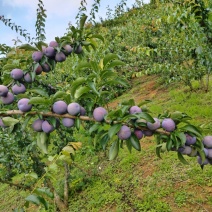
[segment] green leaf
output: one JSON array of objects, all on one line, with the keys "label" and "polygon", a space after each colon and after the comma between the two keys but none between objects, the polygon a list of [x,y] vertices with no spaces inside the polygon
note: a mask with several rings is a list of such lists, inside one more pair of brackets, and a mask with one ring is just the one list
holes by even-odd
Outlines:
[{"label": "green leaf", "polygon": [[203,48],[200,46],[198,47],[197,47],[195,51],[197,54],[201,54],[203,52]]},{"label": "green leaf", "polygon": [[28,116],[22,125],[22,130],[25,130],[26,126],[27,128],[28,123],[32,117],[33,116]]},{"label": "green leaf", "polygon": [[30,173],[25,175],[26,177],[30,177],[36,179],[38,179],[38,175],[34,172],[30,172]]},{"label": "green leaf", "polygon": [[112,68],[116,66],[125,65],[125,63],[119,60],[115,60],[111,62],[107,67],[108,69]]},{"label": "green leaf", "polygon": [[137,121],[135,122],[139,123],[141,119],[141,121],[143,124],[143,121],[142,119],[147,120],[145,121],[153,123],[155,122],[151,115],[149,115],[149,114],[145,112],[140,112],[142,113],[137,113],[125,116],[123,119],[123,121],[134,119],[137,119]]},{"label": "green leaf", "polygon": [[40,196],[38,196],[38,198],[40,202],[41,203],[42,203],[45,208],[45,210],[48,210],[48,204],[44,198]]},{"label": "green leaf", "polygon": [[129,82],[128,84],[127,80],[123,79],[118,77],[119,78],[117,78],[113,80],[108,81],[107,84],[114,85],[121,85],[125,87],[129,86]]},{"label": "green leaf", "polygon": [[48,94],[45,90],[37,88],[36,89],[28,90],[30,92],[35,93],[48,98],[50,96]]},{"label": "green leaf", "polygon": [[94,61],[91,61],[90,64],[95,73],[98,73],[99,72],[99,68],[98,64]]},{"label": "green leaf", "polygon": [[63,155],[70,156],[70,154],[73,154],[74,156],[75,152],[75,151],[73,147],[68,145],[64,147],[61,152]]},{"label": "green leaf", "polygon": [[161,158],[160,154],[162,146],[160,145],[159,144],[156,148],[156,155],[160,158]]},{"label": "green leaf", "polygon": [[104,57],[103,62],[104,67],[112,60],[118,58],[118,56],[116,54],[110,53],[108,54]]},{"label": "green leaf", "polygon": [[80,128],[81,122],[80,118],[76,118],[75,121],[75,125],[77,130],[81,129]]},{"label": "green leaf", "polygon": [[27,201],[37,205],[40,205],[40,200],[37,195],[32,194],[28,196],[24,199]]},{"label": "green leaf", "polygon": [[91,68],[91,67],[90,63],[83,61],[84,62],[80,62],[76,68],[78,70],[86,68]]},{"label": "green leaf", "polygon": [[23,49],[29,51],[38,51],[38,49],[28,44],[24,44],[20,46],[19,49]]},{"label": "green leaf", "polygon": [[59,98],[64,99],[68,94],[66,92],[62,91],[58,91],[54,94],[53,99],[54,101]]},{"label": "green leaf", "polygon": [[114,125],[109,129],[108,134],[109,138],[112,138],[120,129],[122,125],[123,124],[116,124]]},{"label": "green leaf", "polygon": [[98,123],[95,124],[91,127],[89,129],[89,134],[90,134],[95,131],[98,130],[101,125]]},{"label": "green leaf", "polygon": [[40,41],[36,44],[35,44],[37,48],[41,51],[42,51],[42,46],[43,46],[47,47],[48,45],[42,41]]},{"label": "green leaf", "polygon": [[84,86],[80,87],[80,88],[76,90],[74,97],[74,98],[78,99],[80,97],[84,94],[89,93],[90,89],[90,88],[86,86]]},{"label": "green leaf", "polygon": [[167,151],[170,151],[172,147],[173,142],[171,138],[169,138],[166,143],[166,147]]},{"label": "green leaf", "polygon": [[19,120],[17,119],[15,119],[11,117],[3,117],[2,120],[5,126],[13,126],[18,123],[19,123]]},{"label": "green leaf", "polygon": [[43,194],[47,196],[52,199],[54,196],[54,195],[50,190],[50,189],[46,187],[41,187],[43,188],[36,188],[34,192],[39,195],[43,195]]},{"label": "green leaf", "polygon": [[190,133],[189,132],[201,138],[202,138],[202,133],[201,132],[196,126],[192,125],[188,124],[190,125],[187,125],[181,128],[182,131],[186,132]]},{"label": "green leaf", "polygon": [[7,64],[5,65],[4,65],[2,69],[5,70],[11,70],[17,68],[17,64]]},{"label": "green leaf", "polygon": [[[100,76],[102,80],[106,80],[107,78],[116,77],[117,77],[117,73],[114,72],[110,70],[105,70],[101,72],[100,75]],[[107,84],[106,81],[105,84]]]},{"label": "green leaf", "polygon": [[130,140],[128,138],[126,141],[125,139],[126,145],[127,147],[130,153],[131,153],[132,149],[132,144]]},{"label": "green leaf", "polygon": [[113,160],[114,159],[118,156],[119,148],[119,140],[118,139],[114,142],[113,142],[110,148],[109,153],[109,160]]},{"label": "green leaf", "polygon": [[98,95],[96,96],[100,96],[100,94],[97,90],[95,86],[94,82],[89,81],[88,84],[90,88],[91,90],[92,88],[92,91],[96,94]]},{"label": "green leaf", "polygon": [[129,138],[132,145],[137,151],[141,151],[141,147],[139,139],[135,136],[137,135],[132,134],[130,138]]},{"label": "green leaf", "polygon": [[102,36],[98,34],[91,34],[93,35],[89,37],[92,38],[97,38],[103,41],[104,43],[104,39],[103,36]]},{"label": "green leaf", "polygon": [[71,94],[73,97],[78,87],[83,85],[87,80],[83,77],[80,77],[78,78],[72,83],[70,91],[71,91]]},{"label": "green leaf", "polygon": [[89,46],[91,43],[87,41],[82,41],[82,45],[85,46]]},{"label": "green leaf", "polygon": [[178,156],[178,158],[183,164],[188,165],[190,164],[184,159],[183,155],[179,152],[177,152]]},{"label": "green leaf", "polygon": [[48,141],[49,135],[46,134],[48,133],[42,132],[38,132],[37,135],[37,144],[40,149],[44,154],[48,154]]},{"label": "green leaf", "polygon": [[80,29],[83,29],[85,23],[88,16],[87,16],[84,14],[83,14],[80,20]]},{"label": "green leaf", "polygon": [[90,42],[90,46],[95,50],[97,49],[95,48],[99,45],[94,41],[96,40],[90,39],[89,42]]},{"label": "green leaf", "polygon": [[43,105],[47,105],[51,103],[50,99],[48,99],[41,97],[32,97],[28,103],[28,104],[32,104],[36,105],[40,104]]},{"label": "green leaf", "polygon": [[109,138],[108,133],[105,133],[100,139],[100,143],[104,151],[105,149],[106,151],[106,146],[109,140]]},{"label": "green leaf", "polygon": [[185,133],[181,132],[176,132],[175,134],[180,140],[181,141],[180,146],[184,145],[186,141],[186,137]]}]

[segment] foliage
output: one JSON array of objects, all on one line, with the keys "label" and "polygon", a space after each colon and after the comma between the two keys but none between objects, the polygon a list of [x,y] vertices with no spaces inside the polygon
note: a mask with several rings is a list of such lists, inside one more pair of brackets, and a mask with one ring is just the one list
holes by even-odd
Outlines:
[{"label": "foliage", "polygon": [[44,8],[44,5],[42,1],[40,0],[38,2],[37,14],[37,18],[35,26],[36,28],[36,37],[37,35],[36,40],[39,41],[44,41],[46,40],[45,33],[45,18],[47,18],[46,11]]}]

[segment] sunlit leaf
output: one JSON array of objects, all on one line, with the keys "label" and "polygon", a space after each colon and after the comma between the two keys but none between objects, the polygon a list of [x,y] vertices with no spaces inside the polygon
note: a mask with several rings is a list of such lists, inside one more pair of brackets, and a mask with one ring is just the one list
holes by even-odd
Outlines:
[{"label": "sunlit leaf", "polygon": [[119,141],[117,138],[117,140],[113,142],[110,148],[109,153],[109,160],[113,160],[114,159],[118,156],[119,148]]}]

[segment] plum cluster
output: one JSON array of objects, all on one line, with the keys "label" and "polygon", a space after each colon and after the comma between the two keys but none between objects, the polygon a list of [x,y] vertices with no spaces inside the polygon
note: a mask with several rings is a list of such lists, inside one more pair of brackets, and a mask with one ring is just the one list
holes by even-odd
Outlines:
[{"label": "plum cluster", "polygon": [[198,154],[197,157],[197,161],[200,165],[204,165],[211,164],[212,166],[212,136],[210,135],[208,135],[204,137],[202,141],[204,146],[204,150],[203,148],[205,155],[205,159],[203,162],[200,156]]},{"label": "plum cluster", "polygon": [[[48,46],[44,46],[42,47],[42,51],[37,51],[33,52],[32,57],[32,58],[35,63],[39,63],[40,67],[39,68],[40,71],[48,72],[51,71],[51,61],[58,62],[62,62],[66,60],[67,56],[69,56],[72,52],[77,54],[81,54],[83,51],[82,47],[83,46],[79,45],[75,48],[73,48],[70,44],[66,44],[62,46],[60,46],[58,42],[54,41],[51,41]],[[40,69],[42,69],[42,71],[41,71]]]},{"label": "plum cluster", "polygon": [[[61,62],[65,61],[67,56],[71,54],[73,52],[77,54],[81,54],[83,50],[81,45],[80,45],[73,49],[71,45],[67,44],[59,48],[59,44],[55,41],[51,41],[47,47],[43,47],[41,51],[36,51],[32,53],[32,59],[34,62],[33,64],[35,75],[39,75],[43,72],[47,72],[51,71],[51,62],[49,61],[53,60],[56,62]],[[24,73],[24,71],[18,68],[16,68],[11,71],[10,75],[12,79],[14,79],[15,82],[12,87],[10,92],[8,89],[5,85],[0,85],[0,95],[2,103],[8,105],[13,103],[14,99],[14,95],[17,95],[26,92],[26,88],[24,82],[28,83],[32,83],[33,81],[32,73],[28,72]],[[27,101],[23,100],[22,103]],[[25,112],[27,111],[22,111]]]},{"label": "plum cluster", "polygon": [[[154,122],[153,123],[142,120],[146,125],[146,129],[143,130],[134,128],[133,130],[128,126],[123,124],[117,134],[118,138],[121,140],[126,140],[130,138],[132,134],[133,133],[139,140],[143,138],[145,136],[152,136],[155,132],[157,129],[161,128],[166,132],[170,133],[174,131],[176,128],[176,124],[173,119],[169,118],[165,118],[161,120],[157,118],[153,118]],[[200,165],[204,165],[211,164],[212,166],[212,136],[209,135],[204,137],[202,141],[204,148],[203,147],[203,152],[205,155],[205,160],[203,161],[197,150],[194,145],[197,141],[197,138],[187,133],[185,133],[186,140],[185,144],[177,149],[173,148],[175,149],[172,150],[180,152],[181,154],[186,155],[190,157],[197,157],[197,161]],[[129,114],[135,114],[142,113],[142,109],[137,106],[133,106],[129,108]],[[102,113],[104,112],[102,109]]]},{"label": "plum cluster", "polygon": [[[64,101],[60,100],[54,103],[52,107],[52,111],[56,114],[60,115],[67,114],[74,116],[79,116],[77,115],[83,116],[87,113],[86,112],[85,108],[79,105],[78,103],[74,102],[68,104]],[[36,132],[43,132],[50,133],[56,129],[60,126],[60,120],[56,118],[56,122],[55,127],[50,121],[42,119],[41,119],[37,119],[33,122],[32,127]],[[73,127],[75,123],[75,119],[73,118],[62,118],[62,125],[66,127]]]},{"label": "plum cluster", "polygon": [[195,136],[189,135],[187,132],[186,135],[186,141],[185,145],[179,148],[178,149],[177,151],[184,155],[187,155],[191,157],[197,157],[197,161],[200,165],[204,165],[211,164],[212,166],[212,136],[209,135],[204,137],[202,141],[203,147],[204,145],[203,152],[205,156],[205,160],[203,162],[201,157],[197,151],[197,149],[195,149],[193,145],[197,142],[197,138]]},{"label": "plum cluster", "polygon": [[[60,48],[59,45],[56,41],[51,41],[47,47],[43,47],[41,51],[36,51],[32,53],[33,67],[35,75],[39,75],[43,72],[48,72],[51,70],[50,61],[53,60],[56,62],[61,62],[65,61],[67,56],[73,52],[77,54],[81,54],[83,50],[81,45],[79,45],[73,50],[72,45],[66,44]],[[33,78],[31,72],[24,72],[22,69],[16,68],[11,71],[10,75],[14,82],[11,88],[11,91],[9,91],[8,87],[4,85],[0,85],[0,94],[1,102],[6,105],[12,104],[15,99],[15,95],[22,94],[26,92],[25,83],[32,83],[34,79]],[[28,112],[32,109],[32,105],[28,103],[30,102],[28,98],[23,98],[18,101],[17,105],[19,110],[23,112]],[[53,106],[53,109],[57,114],[63,114],[63,109],[65,108],[64,103],[58,102]],[[64,126],[69,126],[73,125],[74,120],[63,119]],[[72,115],[77,115],[72,113],[75,109],[71,108],[77,105],[68,105],[68,109],[65,109]],[[81,107],[81,114],[85,113],[85,109]],[[2,120],[0,120],[0,126],[4,127]],[[47,125],[46,121],[43,125]],[[56,106],[60,104],[60,107]]]},{"label": "plum cluster", "polygon": [[15,82],[11,88],[11,91],[9,91],[8,87],[4,85],[0,85],[0,92],[1,100],[3,104],[8,105],[13,103],[15,98],[14,99],[14,95],[19,95],[17,94],[25,93],[26,92],[26,88],[24,84],[23,85],[24,81],[26,82],[30,82],[29,77],[31,76],[27,75],[29,74],[25,75],[23,70],[16,68],[17,69],[13,69],[10,74],[11,78],[14,79],[14,83]]},{"label": "plum cluster", "polygon": [[[140,139],[144,136],[152,136],[156,130],[162,127],[165,131],[170,132],[174,131],[176,127],[175,122],[170,118],[166,118],[161,122],[158,118],[154,118],[155,122],[154,123],[146,122],[146,129],[144,130],[137,129],[135,128],[133,132],[138,137],[136,138]],[[105,108],[101,107],[98,107],[94,109],[93,113],[93,117],[96,121],[100,122],[104,121],[104,119],[108,112],[107,112]],[[118,138],[122,140],[126,140],[129,139],[132,133],[131,129],[129,126],[125,125],[123,125],[117,134]],[[129,109],[129,114],[137,114],[142,113],[142,111],[140,107],[136,106],[131,106]]]}]

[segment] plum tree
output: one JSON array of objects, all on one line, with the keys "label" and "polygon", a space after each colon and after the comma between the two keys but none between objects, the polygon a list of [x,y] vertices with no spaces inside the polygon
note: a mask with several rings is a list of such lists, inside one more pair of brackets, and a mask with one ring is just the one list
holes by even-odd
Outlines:
[{"label": "plum tree", "polygon": [[35,51],[32,55],[32,59],[36,62],[38,62],[42,59],[43,55],[43,52],[39,51]]},{"label": "plum tree", "polygon": [[102,107],[98,107],[94,109],[93,113],[93,117],[96,121],[100,122],[104,120],[105,115],[108,113],[106,109]]},{"label": "plum tree", "polygon": [[67,102],[65,102],[61,100],[58,101],[53,104],[53,109],[52,107],[53,111],[54,112],[58,114],[63,114],[67,113],[67,107],[68,107],[66,103]]},{"label": "plum tree", "polygon": [[19,80],[23,78],[24,74],[23,70],[19,69],[13,69],[11,72],[11,77],[16,80]]},{"label": "plum tree", "polygon": [[17,95],[17,94],[24,93],[26,92],[26,88],[24,84],[20,83],[21,84],[16,84],[11,87],[13,88],[11,88],[13,93]]},{"label": "plum tree", "polygon": [[208,135],[207,137],[206,135],[203,139],[203,143],[206,148],[212,148],[212,136]]},{"label": "plum tree", "polygon": [[68,118],[63,118],[62,120],[62,124],[66,127],[70,127],[74,126],[75,120],[76,119]]},{"label": "plum tree", "polygon": [[137,106],[132,106],[131,108],[130,106],[129,113],[132,114],[138,113],[142,112],[141,108]]},{"label": "plum tree", "polygon": [[72,103],[70,103],[67,108],[67,110],[69,114],[74,116],[79,114],[80,112],[81,107],[78,103],[74,102]]},{"label": "plum tree", "polygon": [[147,125],[148,129],[152,130],[156,130],[156,129],[160,128],[160,120],[157,118],[153,118],[155,122],[154,123],[148,122],[147,121]]},{"label": "plum tree", "polygon": [[[111,74],[110,69],[112,69],[118,64],[122,62],[115,59],[112,63],[112,58],[117,59],[118,55],[110,54],[96,64],[92,63],[80,64],[89,70],[94,67],[95,71],[91,76],[81,77],[77,74],[72,78],[76,78],[71,86],[70,91],[58,91],[52,95],[45,90],[33,88],[37,81],[27,87],[33,87],[29,92],[31,99],[23,98],[18,101],[18,107],[19,111],[14,110],[10,111],[3,110],[1,116],[11,116],[15,115],[15,118],[9,119],[5,117],[11,127],[10,131],[25,128],[28,122],[31,123],[29,116],[38,115],[39,118],[32,123],[32,127],[37,135],[37,146],[47,155],[48,138],[56,136],[60,137],[62,145],[66,145],[63,139],[66,132],[70,133],[71,129],[65,129],[65,134],[62,130],[58,130],[52,135],[49,134],[60,126],[59,116],[62,120],[63,127],[75,127],[79,129],[80,120],[92,121],[85,128],[90,127],[89,132],[94,138],[104,144],[106,150],[106,144],[113,142],[109,153],[114,159],[118,153],[119,146],[126,143],[129,150],[132,147],[140,151],[140,144],[139,140],[144,136],[150,136],[155,135],[157,138],[157,155],[165,148],[167,151],[173,150],[177,151],[178,157],[182,162],[185,162],[183,155],[187,155],[191,157],[198,156],[197,160],[200,165],[208,164],[212,158],[212,136],[206,136],[203,140],[203,146],[201,142],[202,136],[198,129],[189,124],[183,128],[178,129],[177,125],[171,117],[170,114],[166,115],[161,124],[159,119],[150,117],[151,115],[142,111],[140,107],[131,102],[115,111],[109,112],[104,108],[102,93],[98,90],[98,86],[103,87],[101,83],[98,84],[100,76],[96,77],[96,72],[103,69],[104,75],[116,75],[115,71]],[[31,55],[34,61],[32,64],[25,64],[18,66],[23,68],[24,72],[20,69],[13,69],[11,72],[12,79],[21,81],[24,75],[25,82],[31,82],[32,78],[35,74],[40,75],[42,71],[47,72],[54,70],[56,62],[61,62],[74,51],[74,53],[79,54],[83,53],[82,45],[84,45],[86,50],[89,50],[89,40],[95,35],[86,38],[83,34],[83,29],[80,25],[79,31],[72,27],[73,37],[54,38],[58,41],[51,41],[47,47],[42,47],[42,51],[36,51]],[[51,153],[63,154],[69,159],[64,159],[64,164],[68,164],[71,154],[76,150],[68,144],[67,148],[59,147],[51,147]],[[2,91],[1,99],[3,104],[11,104],[14,100],[14,95],[5,88],[0,86],[0,91]],[[27,118],[21,127],[14,128],[14,124],[19,123],[16,118],[22,116]],[[31,50],[37,49],[41,50],[42,42],[37,42],[36,48],[31,46]],[[85,117],[86,111],[84,107],[86,107],[88,115],[92,113],[93,117]],[[12,87],[13,94],[18,94],[17,89]],[[75,100],[81,103],[74,102],[67,105],[66,102],[76,101]],[[94,39],[90,44],[91,47],[94,46]],[[64,100],[55,101],[59,98],[64,97]],[[74,55],[79,59],[83,55]],[[4,127],[4,123],[0,121],[0,126]],[[54,113],[47,111],[50,107]],[[25,95],[15,96],[18,99]],[[35,110],[31,111],[33,105],[35,105]],[[36,157],[37,160],[44,157]],[[65,42],[70,44],[64,46]],[[89,98],[85,99],[87,93]],[[96,108],[95,105],[102,105]],[[80,21],[81,26],[84,21]],[[91,124],[94,122],[102,122],[98,123]],[[121,82],[117,80],[116,84]],[[42,167],[44,171],[46,167]],[[34,95],[39,94],[39,96]],[[126,140],[126,142],[121,141]]]},{"label": "plum tree", "polygon": [[124,140],[128,140],[126,139],[130,138],[131,134],[131,130],[128,126],[124,125],[122,126],[121,127],[121,128],[118,132],[117,134],[119,139]]},{"label": "plum tree", "polygon": [[171,132],[175,130],[176,125],[174,121],[172,120],[174,119],[169,118],[165,118],[162,122],[162,128],[168,132]]},{"label": "plum tree", "polygon": [[41,119],[37,119],[33,122],[32,127],[36,132],[42,132],[43,131],[42,128],[42,123],[45,121]]},{"label": "plum tree", "polygon": [[19,110],[23,112],[27,112],[31,110],[32,106],[31,104],[28,104],[29,100],[28,98],[23,98],[18,101],[18,106]]},{"label": "plum tree", "polygon": [[0,85],[0,96],[4,96],[3,97],[7,96],[9,90],[8,90],[7,86],[4,85]]},{"label": "plum tree", "polygon": [[14,95],[10,92],[9,93],[8,91],[7,96],[2,96],[1,99],[3,103],[3,104],[7,105],[13,103],[14,99]]}]

